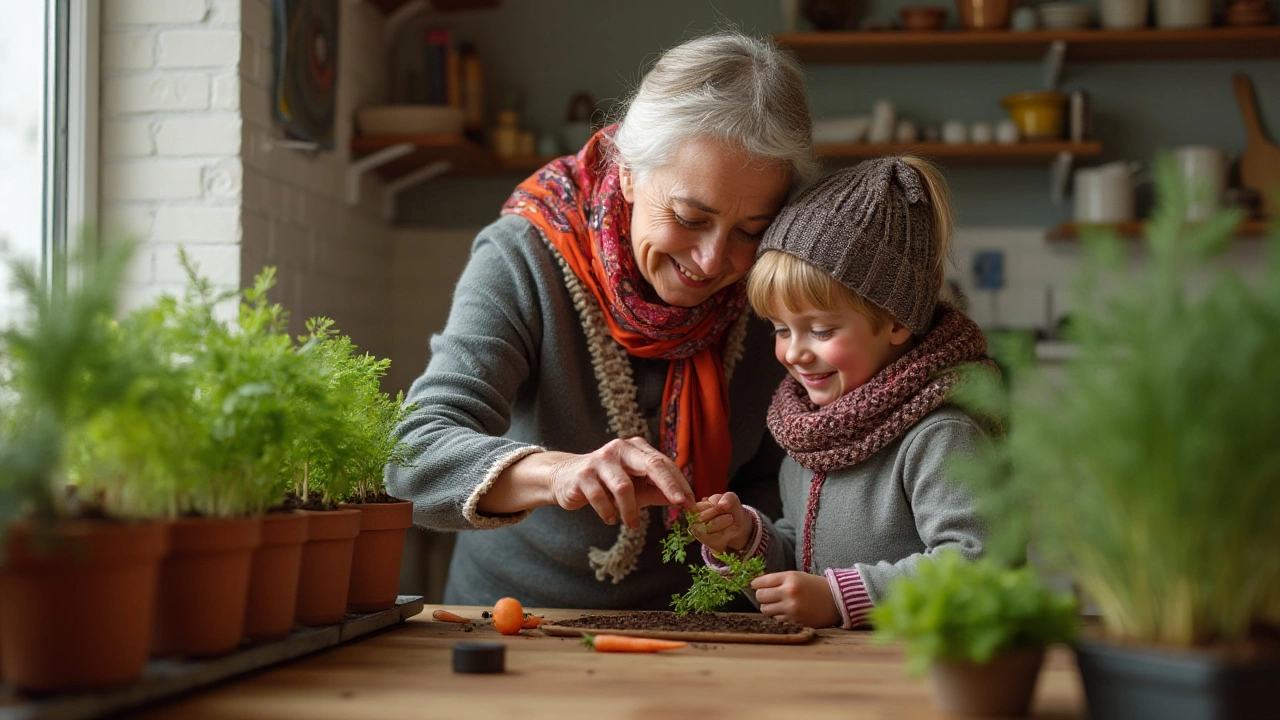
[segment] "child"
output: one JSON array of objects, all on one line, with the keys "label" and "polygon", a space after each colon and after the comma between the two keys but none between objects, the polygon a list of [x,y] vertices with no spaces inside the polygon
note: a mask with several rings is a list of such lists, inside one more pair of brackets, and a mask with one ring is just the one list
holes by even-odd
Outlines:
[{"label": "child", "polygon": [[962,364],[978,362],[992,366],[982,332],[963,312],[938,301],[952,226],[948,196],[939,172],[914,156],[874,159],[825,177],[783,210],[766,233],[747,284],[752,309],[775,325],[775,356],[790,372],[776,393],[767,416],[770,431],[788,454],[780,471],[783,517],[772,523],[730,493],[712,495],[697,505],[701,520],[692,527],[709,565],[721,566],[711,553],[728,550],[766,558],[766,574],[752,582],[756,602],[765,615],[814,627],[856,628],[881,598],[892,579],[910,572],[921,558],[950,546],[972,559],[982,555],[985,532],[968,494],[945,476],[948,458],[972,451],[982,438],[981,425],[945,400]]}]

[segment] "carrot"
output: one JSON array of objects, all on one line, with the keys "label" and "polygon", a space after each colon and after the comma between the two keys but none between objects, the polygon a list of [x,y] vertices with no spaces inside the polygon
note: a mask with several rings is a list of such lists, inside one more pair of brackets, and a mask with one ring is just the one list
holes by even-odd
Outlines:
[{"label": "carrot", "polygon": [[438,621],[463,624],[471,623],[472,619],[464,617],[443,609],[438,609],[433,612],[433,618]]},{"label": "carrot", "polygon": [[543,619],[542,617],[526,613],[524,617],[523,626],[522,624],[523,629],[536,629],[542,623]]},{"label": "carrot", "polygon": [[597,635],[583,634],[583,644],[600,652],[620,652],[651,653],[682,648],[687,646],[687,642],[639,637],[603,634]]},{"label": "carrot", "polygon": [[493,619],[493,626],[501,633],[505,635],[517,635],[524,625],[524,615],[522,606],[518,600],[507,597],[499,600],[495,605],[492,613]]}]

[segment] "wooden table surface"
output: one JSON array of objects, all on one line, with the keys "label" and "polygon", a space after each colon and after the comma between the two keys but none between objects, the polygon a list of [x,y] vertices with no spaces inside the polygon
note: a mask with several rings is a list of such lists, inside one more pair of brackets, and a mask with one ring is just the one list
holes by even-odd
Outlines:
[{"label": "wooden table surface", "polygon": [[[478,622],[473,632],[464,632],[458,625],[433,621],[430,614],[439,606],[427,605],[423,613],[382,633],[149,708],[137,717],[200,719],[214,718],[324,720],[330,718],[466,718],[470,719],[609,718],[717,720],[721,718],[882,718],[889,720],[948,717],[932,709],[927,679],[906,676],[901,647],[872,644],[868,632],[827,629],[810,644],[795,646],[696,643],[680,650],[651,655],[597,653],[582,647],[579,640],[546,636],[537,631],[524,631],[521,636],[503,637],[480,617],[482,608],[447,607]],[[1084,718],[1083,697],[1073,657],[1067,648],[1052,647],[1039,680],[1032,718]],[[499,675],[457,675],[451,671],[451,645],[463,640],[499,640],[507,644],[506,673]],[[550,620],[578,617],[583,611],[530,609]]]}]

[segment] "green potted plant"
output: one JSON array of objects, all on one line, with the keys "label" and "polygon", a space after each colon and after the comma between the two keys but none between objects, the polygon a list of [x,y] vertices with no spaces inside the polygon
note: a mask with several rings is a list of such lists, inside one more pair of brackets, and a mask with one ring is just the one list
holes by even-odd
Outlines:
[{"label": "green potted plant", "polygon": [[343,425],[347,430],[340,449],[346,457],[345,470],[352,481],[352,488],[341,508],[359,510],[361,519],[360,532],[355,541],[348,590],[347,611],[355,613],[374,612],[392,607],[397,597],[405,535],[413,520],[413,503],[392,497],[386,491],[383,476],[387,463],[408,465],[411,459],[403,444],[394,437],[393,430],[411,410],[404,405],[402,393],[393,397],[382,391],[380,384],[391,362],[359,351],[349,337],[338,334],[329,318],[315,318],[308,322],[309,336],[317,341],[316,358],[327,367],[331,394],[342,399]]},{"label": "green potted plant", "polygon": [[[120,403],[134,403],[146,395],[144,368],[150,364],[147,348],[127,341],[111,321],[121,280],[132,246],[118,242],[97,257],[87,252],[71,259],[69,273],[78,282],[68,289],[50,287],[32,265],[14,263],[15,288],[27,299],[22,316],[0,335],[0,538],[0,652],[7,682],[21,690],[40,693],[107,688],[131,683],[140,676],[149,652],[159,563],[169,541],[163,524],[135,520],[148,514],[146,493],[128,492],[102,499],[67,493],[67,464],[73,437],[102,412]],[[85,611],[85,598],[92,598],[92,610]],[[139,488],[126,482],[120,488]]]},{"label": "green potted plant", "polygon": [[870,614],[878,641],[905,641],[909,671],[915,674],[930,673],[936,705],[946,713],[992,716],[1022,716],[1028,711],[1046,647],[1054,643],[1071,641],[1075,636],[1077,603],[1070,594],[1049,590],[1031,568],[1008,569],[989,559],[969,563],[958,552],[944,551],[918,564],[914,574],[894,581],[885,598]]},{"label": "green potted plant", "polygon": [[308,512],[309,536],[303,548],[295,621],[303,625],[314,626],[338,623],[345,616],[355,542],[361,528],[361,513],[357,509],[339,507],[339,503],[348,498],[354,485],[351,467],[353,439],[358,431],[345,405],[352,399],[338,395],[343,386],[339,368],[332,361],[328,322],[321,320],[310,320],[308,335],[301,338],[296,351],[305,361],[312,376],[320,381],[323,390],[296,401],[298,410],[320,420],[294,435],[285,464],[289,503]]},{"label": "green potted plant", "polygon": [[1280,445],[1274,436],[1280,419],[1271,398],[1280,392],[1280,237],[1273,232],[1254,281],[1212,268],[1213,259],[1232,241],[1241,213],[1225,210],[1197,225],[1182,222],[1186,193],[1171,162],[1163,157],[1156,166],[1158,208],[1146,228],[1148,262],[1139,270],[1128,269],[1120,240],[1102,231],[1089,237],[1089,256],[1080,277],[1069,339],[1078,349],[1058,383],[1046,376],[1025,353],[1003,352],[1011,379],[1009,389],[976,380],[964,393],[970,405],[1007,416],[1008,436],[960,471],[973,483],[979,501],[991,521],[993,550],[1021,549],[1029,540],[1046,562],[1069,575],[1101,615],[1101,633],[1078,644],[1077,655],[1092,718],[1254,718],[1275,714],[1275,678],[1280,676],[1280,481]]}]

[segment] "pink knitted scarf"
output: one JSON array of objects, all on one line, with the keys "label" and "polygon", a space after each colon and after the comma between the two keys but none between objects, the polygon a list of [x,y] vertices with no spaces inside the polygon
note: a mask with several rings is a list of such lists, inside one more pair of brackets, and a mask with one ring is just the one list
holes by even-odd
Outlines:
[{"label": "pink knitted scarf", "polygon": [[812,573],[812,531],[822,485],[828,471],[858,464],[901,437],[922,418],[946,402],[950,389],[960,379],[959,367],[969,363],[979,363],[996,369],[987,354],[987,343],[980,329],[970,318],[951,306],[938,304],[930,330],[913,349],[859,387],[821,409],[810,401],[804,387],[791,376],[785,379],[774,396],[767,417],[768,427],[777,441],[802,467],[815,472],[809,495],[803,529],[803,569]]}]

